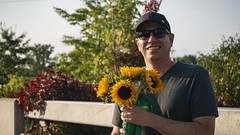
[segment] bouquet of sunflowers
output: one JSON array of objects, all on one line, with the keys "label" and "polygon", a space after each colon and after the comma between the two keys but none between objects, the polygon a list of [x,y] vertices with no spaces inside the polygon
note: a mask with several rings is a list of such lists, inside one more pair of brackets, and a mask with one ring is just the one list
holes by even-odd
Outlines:
[{"label": "bouquet of sunflowers", "polygon": [[[101,98],[105,103],[112,103],[112,102],[116,103],[120,106],[124,106],[128,107],[132,104],[134,104],[140,106],[140,107],[153,113],[155,113],[155,109],[151,99],[146,95],[149,93],[153,94],[156,93],[161,92],[163,88],[163,84],[161,80],[160,81],[160,76],[158,72],[155,70],[146,70],[145,68],[141,67],[120,67],[120,72],[117,74],[112,75],[108,77],[103,77],[99,83],[98,86],[97,97]],[[124,128],[127,135],[140,135],[141,133],[141,129],[142,128],[137,125],[132,124],[125,122],[123,122],[123,128]]]}]

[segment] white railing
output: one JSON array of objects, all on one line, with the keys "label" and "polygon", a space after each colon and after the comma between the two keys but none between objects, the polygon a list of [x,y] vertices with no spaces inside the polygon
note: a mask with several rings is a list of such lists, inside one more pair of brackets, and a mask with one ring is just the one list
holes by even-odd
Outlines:
[{"label": "white railing", "polygon": [[[49,120],[65,122],[92,125],[103,126],[108,127],[112,127],[111,121],[112,119],[114,104],[106,104],[98,102],[83,102],[61,101],[46,101],[46,108],[44,112],[38,111],[34,111],[27,115],[31,118],[45,120]],[[0,135],[18,135],[23,132],[23,128],[24,120],[23,111],[19,110],[16,104],[15,99],[2,98],[0,101]],[[215,135],[240,135],[240,108],[223,108],[219,107],[219,116],[216,120],[216,124]]]},{"label": "white railing", "polygon": [[112,127],[111,121],[113,112],[113,108],[114,104],[106,104],[98,102],[82,102],[62,101],[46,101],[46,105],[47,107],[45,111],[44,112],[38,111],[36,111],[30,112],[28,116],[31,118],[46,120],[50,120],[55,121],[55,120],[64,122],[75,123],[90,125],[94,125],[108,127]]}]

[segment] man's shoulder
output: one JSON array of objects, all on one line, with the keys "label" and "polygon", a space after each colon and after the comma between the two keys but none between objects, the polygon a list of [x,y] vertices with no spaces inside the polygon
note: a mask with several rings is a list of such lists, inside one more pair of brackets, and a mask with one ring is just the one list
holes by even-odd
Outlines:
[{"label": "man's shoulder", "polygon": [[203,67],[199,65],[185,63],[181,62],[178,62],[175,64],[174,73],[178,72],[176,73],[182,75],[188,75],[186,76],[191,75],[189,76],[203,74],[208,74],[208,71]]},{"label": "man's shoulder", "polygon": [[188,70],[207,70],[205,68],[199,65],[194,64],[190,64],[182,62],[177,62],[176,64],[177,68],[182,68]]}]

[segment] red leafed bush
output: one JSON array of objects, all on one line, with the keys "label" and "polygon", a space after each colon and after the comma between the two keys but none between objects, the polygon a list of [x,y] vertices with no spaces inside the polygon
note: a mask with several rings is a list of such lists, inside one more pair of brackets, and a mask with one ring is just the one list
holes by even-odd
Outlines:
[{"label": "red leafed bush", "polygon": [[43,74],[38,75],[38,76],[27,83],[26,82],[22,88],[21,88],[19,93],[17,93],[16,97],[18,98],[18,102],[21,107],[23,108],[25,113],[28,114],[29,111],[38,110],[40,110],[44,108],[44,101],[47,100],[60,100],[81,101],[100,101],[96,96],[96,86],[92,84],[87,83],[83,83],[76,79],[72,76],[69,77],[64,75],[62,72],[58,71],[57,72],[51,69],[47,69]]}]

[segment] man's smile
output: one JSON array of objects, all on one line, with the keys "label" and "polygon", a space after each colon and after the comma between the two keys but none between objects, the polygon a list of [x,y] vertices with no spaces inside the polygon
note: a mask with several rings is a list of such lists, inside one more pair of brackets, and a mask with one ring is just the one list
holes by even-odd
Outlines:
[{"label": "man's smile", "polygon": [[145,47],[147,48],[145,49],[150,50],[158,50],[162,47],[160,46],[156,46],[150,45]]}]

